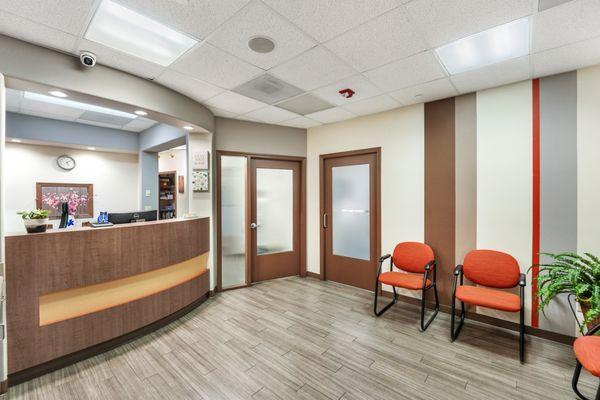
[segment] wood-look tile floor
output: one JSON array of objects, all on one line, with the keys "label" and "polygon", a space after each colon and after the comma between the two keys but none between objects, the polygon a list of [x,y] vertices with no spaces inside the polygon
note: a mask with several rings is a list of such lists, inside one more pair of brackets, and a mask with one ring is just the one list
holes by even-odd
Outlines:
[{"label": "wood-look tile floor", "polygon": [[[379,319],[372,316],[372,293],[333,283],[307,278],[289,278],[258,284],[252,287],[219,294],[185,317],[154,333],[111,351],[10,389],[7,398],[56,400],[79,399],[341,399],[345,400],[376,399],[576,399],[569,386],[574,363],[571,347],[533,337],[527,339],[527,361],[524,366],[518,362],[517,334],[467,320],[460,338],[454,344],[449,341],[449,316],[441,312],[425,334],[418,331],[418,307],[399,303]],[[591,395],[595,391],[598,380],[586,374],[582,377],[584,390]]]}]

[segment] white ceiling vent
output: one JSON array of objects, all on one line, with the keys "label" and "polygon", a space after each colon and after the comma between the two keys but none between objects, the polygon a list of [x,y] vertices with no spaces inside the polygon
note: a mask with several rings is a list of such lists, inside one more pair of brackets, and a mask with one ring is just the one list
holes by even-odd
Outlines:
[{"label": "white ceiling vent", "polygon": [[302,91],[298,88],[268,74],[264,74],[256,78],[237,87],[233,91],[243,95],[260,101],[268,104],[272,104],[300,94]]},{"label": "white ceiling vent", "polygon": [[77,120],[105,124],[119,126],[123,126],[132,121],[132,119],[124,117],[107,114],[91,111],[85,111]]}]

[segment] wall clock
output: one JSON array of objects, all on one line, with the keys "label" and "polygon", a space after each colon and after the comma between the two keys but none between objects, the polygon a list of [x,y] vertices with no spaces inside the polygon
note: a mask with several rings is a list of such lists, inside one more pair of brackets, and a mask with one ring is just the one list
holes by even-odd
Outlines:
[{"label": "wall clock", "polygon": [[57,165],[62,169],[66,171],[69,171],[74,169],[76,165],[76,163],[74,159],[70,156],[66,155],[62,155],[57,158]]}]

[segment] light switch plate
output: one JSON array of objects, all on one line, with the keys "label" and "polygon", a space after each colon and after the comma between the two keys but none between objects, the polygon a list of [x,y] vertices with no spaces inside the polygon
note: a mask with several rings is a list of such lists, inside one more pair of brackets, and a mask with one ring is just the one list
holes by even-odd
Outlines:
[{"label": "light switch plate", "polygon": [[150,197],[151,193],[151,190],[146,190],[145,192],[145,196],[148,197]]}]

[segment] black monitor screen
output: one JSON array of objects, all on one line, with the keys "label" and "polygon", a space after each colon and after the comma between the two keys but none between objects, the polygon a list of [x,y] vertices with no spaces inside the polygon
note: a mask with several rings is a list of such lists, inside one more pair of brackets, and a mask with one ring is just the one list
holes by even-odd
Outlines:
[{"label": "black monitor screen", "polygon": [[108,219],[110,223],[117,224],[121,224],[134,222],[142,220],[145,221],[157,221],[157,213],[156,209],[151,211],[136,212],[126,213],[108,213]]}]

